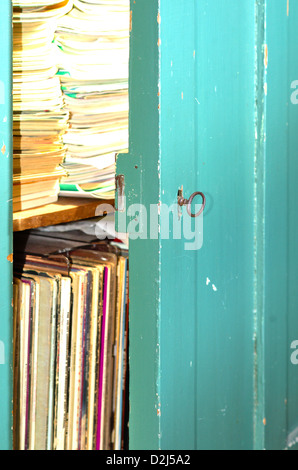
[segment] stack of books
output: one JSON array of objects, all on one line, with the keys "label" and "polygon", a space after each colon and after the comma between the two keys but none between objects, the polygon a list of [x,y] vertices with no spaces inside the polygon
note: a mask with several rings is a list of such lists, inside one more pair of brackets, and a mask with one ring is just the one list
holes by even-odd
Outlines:
[{"label": "stack of books", "polygon": [[128,336],[128,265],[127,252],[115,245],[97,241],[87,244],[85,240],[74,237],[60,239],[58,235],[32,233],[28,234],[19,233],[15,242],[14,312],[14,449],[19,450],[120,450],[126,447],[127,412],[126,403],[128,368],[127,360]]},{"label": "stack of books", "polygon": [[115,162],[117,153],[127,151],[128,145],[128,71],[129,49],[129,0],[74,0],[74,8],[59,20],[54,42],[57,47],[59,74],[66,108],[70,114],[69,128],[63,139],[68,149],[63,167],[68,174],[61,179],[60,191],[61,195],[69,196],[96,197],[112,200],[115,196]]},{"label": "stack of books", "polygon": [[72,7],[72,0],[13,0],[13,173],[13,209],[17,211],[31,208],[56,201],[59,193],[59,180],[63,172],[60,166],[65,157],[65,145],[63,141],[63,136],[68,126],[69,114],[64,105],[59,79],[56,75],[57,71],[56,49],[53,44],[54,34],[58,19],[68,13]]}]

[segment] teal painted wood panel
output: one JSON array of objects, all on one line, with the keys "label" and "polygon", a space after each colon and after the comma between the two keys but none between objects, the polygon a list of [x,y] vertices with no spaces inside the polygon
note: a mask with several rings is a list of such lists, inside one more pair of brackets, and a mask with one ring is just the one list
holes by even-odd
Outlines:
[{"label": "teal painted wood panel", "polygon": [[253,395],[254,391],[253,296],[254,247],[253,243],[254,205],[254,146],[255,138],[254,115],[254,57],[255,11],[253,2],[209,1],[180,2],[180,1],[163,2],[161,17],[162,46],[161,67],[162,90],[161,95],[161,183],[166,203],[174,202],[178,186],[183,185],[186,196],[196,191],[203,191],[208,199],[203,219],[203,245],[200,250],[186,251],[185,241],[162,241],[161,258],[161,373],[162,419],[163,423],[162,448],[205,449],[244,449],[253,447]]},{"label": "teal painted wood panel", "polygon": [[0,291],[0,450],[8,450],[12,448],[12,250],[12,132],[12,43],[11,30],[12,20],[10,0],[3,0],[0,7],[1,15],[0,42],[1,46],[0,91],[0,172],[1,176],[0,195],[1,236],[0,249],[0,270],[1,274]]},{"label": "teal painted wood panel", "polygon": [[298,339],[298,301],[296,284],[298,275],[298,233],[297,204],[298,190],[297,185],[298,171],[297,158],[298,140],[296,130],[298,126],[298,110],[296,96],[298,69],[297,53],[298,45],[296,40],[298,16],[298,7],[296,2],[279,2],[274,6],[267,1],[267,28],[266,35],[268,50],[266,113],[266,183],[265,196],[266,200],[265,215],[266,224],[265,243],[265,314],[264,323],[265,351],[264,384],[266,426],[264,440],[265,449],[298,449],[298,366],[291,363],[291,344]]},{"label": "teal painted wood panel", "polygon": [[[287,270],[288,284],[285,294],[288,302],[288,309],[287,346],[291,348],[293,341],[298,347],[298,291],[297,287],[298,271],[298,212],[297,208],[298,188],[298,162],[297,158],[298,146],[298,135],[296,131],[298,124],[298,103],[297,99],[298,77],[298,44],[296,40],[298,17],[298,6],[296,2],[290,2],[287,18],[289,31],[288,40],[288,44],[289,54],[287,91],[290,83],[290,101],[288,92],[287,101],[289,104],[288,125],[289,129],[288,134],[289,150],[287,158],[287,162],[288,180],[287,185],[288,189],[287,194],[287,219],[288,235],[287,233],[288,266]],[[287,436],[286,447],[298,451],[298,365],[289,362],[287,353],[288,375],[288,381],[287,386],[288,394],[285,404],[287,408]],[[293,351],[292,348],[290,351],[292,356]],[[296,88],[292,89],[295,83]]]},{"label": "teal painted wood panel", "polygon": [[[149,210],[151,204],[157,207],[159,200],[160,183],[159,174],[160,146],[159,125],[159,75],[158,20],[159,6],[156,0],[150,1],[143,0],[131,3],[131,22],[130,99],[130,117],[129,154],[119,155],[117,162],[117,174],[125,174],[126,214],[117,213],[120,233],[126,229],[142,232],[145,219],[134,204],[143,205]],[[133,261],[130,265],[130,404],[131,411],[130,420],[130,449],[158,449],[160,445],[160,417],[158,413],[160,377],[159,323],[160,319],[160,243],[158,235],[153,238],[137,238],[130,243],[130,256]]]},{"label": "teal painted wood panel", "polygon": [[[156,240],[130,240],[131,286],[131,448],[172,449],[280,449],[297,447],[297,406],[298,379],[297,366],[291,363],[291,343],[297,339],[297,215],[296,204],[297,158],[297,110],[293,85],[298,78],[295,26],[298,20],[297,6],[286,0],[273,2],[220,0],[140,2],[132,4],[132,40],[130,89],[131,103],[129,156],[119,156],[117,172],[125,175],[127,206],[139,202],[149,210],[150,204],[160,205]],[[197,250],[186,250],[186,239],[163,239],[167,223],[161,205],[174,206],[173,222],[177,223],[177,191],[182,185],[185,197],[196,191],[204,191],[207,199],[202,225],[198,222],[197,231],[203,230],[203,246]],[[188,217],[184,210],[181,222],[187,224]]]},{"label": "teal painted wood panel", "polygon": [[[124,173],[128,206],[135,202],[144,203],[149,212],[150,204],[176,205],[178,188],[183,185],[186,197],[196,190],[205,191],[208,202],[204,219],[204,244],[201,251],[185,251],[185,240],[164,240],[161,235],[168,222],[160,215],[158,240],[130,240],[131,300],[130,360],[131,368],[131,419],[130,426],[131,448],[190,449],[220,447],[251,448],[253,444],[254,355],[253,278],[254,256],[253,230],[254,216],[254,147],[255,143],[254,100],[254,69],[255,10],[251,2],[245,2],[235,9],[231,2],[191,2],[165,1],[149,2],[132,2],[130,100],[130,154],[118,157],[117,174]],[[242,22],[241,40],[236,24],[241,16]],[[187,225],[188,218],[184,210],[183,219]],[[219,34],[223,29],[226,35]]]}]

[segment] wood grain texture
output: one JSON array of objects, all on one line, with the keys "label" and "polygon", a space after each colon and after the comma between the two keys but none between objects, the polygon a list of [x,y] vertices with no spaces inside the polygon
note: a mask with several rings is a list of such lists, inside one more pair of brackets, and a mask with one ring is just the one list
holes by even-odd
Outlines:
[{"label": "wood grain texture", "polygon": [[13,218],[13,228],[14,232],[37,228],[47,226],[54,225],[91,218],[95,216],[97,207],[101,204],[107,204],[114,205],[114,201],[108,201],[97,199],[73,198],[65,198],[59,198],[57,203],[52,204],[28,210],[14,213]]}]

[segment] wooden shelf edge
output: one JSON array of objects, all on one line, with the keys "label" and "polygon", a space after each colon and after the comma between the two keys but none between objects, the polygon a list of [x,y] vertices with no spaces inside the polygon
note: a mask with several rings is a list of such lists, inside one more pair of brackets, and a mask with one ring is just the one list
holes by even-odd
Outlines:
[{"label": "wooden shelf edge", "polygon": [[13,216],[13,231],[15,232],[38,228],[91,218],[95,217],[97,207],[102,204],[108,204],[114,206],[114,201],[109,200],[109,201],[97,199],[76,198],[60,197],[58,202],[28,210],[14,213]]}]

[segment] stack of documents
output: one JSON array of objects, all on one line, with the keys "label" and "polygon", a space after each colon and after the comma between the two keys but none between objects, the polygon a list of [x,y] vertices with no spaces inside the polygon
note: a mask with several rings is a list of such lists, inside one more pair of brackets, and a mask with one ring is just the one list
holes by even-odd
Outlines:
[{"label": "stack of documents", "polygon": [[58,19],[68,13],[73,5],[71,0],[13,0],[13,173],[13,203],[14,211],[27,209],[56,201],[59,193],[59,180],[63,172],[60,165],[65,157],[65,145],[63,141],[63,135],[68,127],[69,113],[64,107],[59,78],[57,76],[57,62],[56,49],[53,44],[54,34]]},{"label": "stack of documents", "polygon": [[128,265],[127,252],[113,245],[96,241],[87,246],[84,239],[72,237],[65,239],[31,233],[29,237],[20,233],[16,242],[14,284],[14,450],[120,450],[124,448],[127,425],[127,398],[128,304]]},{"label": "stack of documents", "polygon": [[115,161],[117,153],[128,150],[128,70],[129,48],[129,0],[74,0],[74,8],[59,20],[55,36],[55,44],[57,48],[59,73],[66,108],[70,113],[70,126],[63,139],[67,147],[67,155],[63,167],[68,175],[61,180],[61,195],[71,195],[112,199],[115,194]]}]

